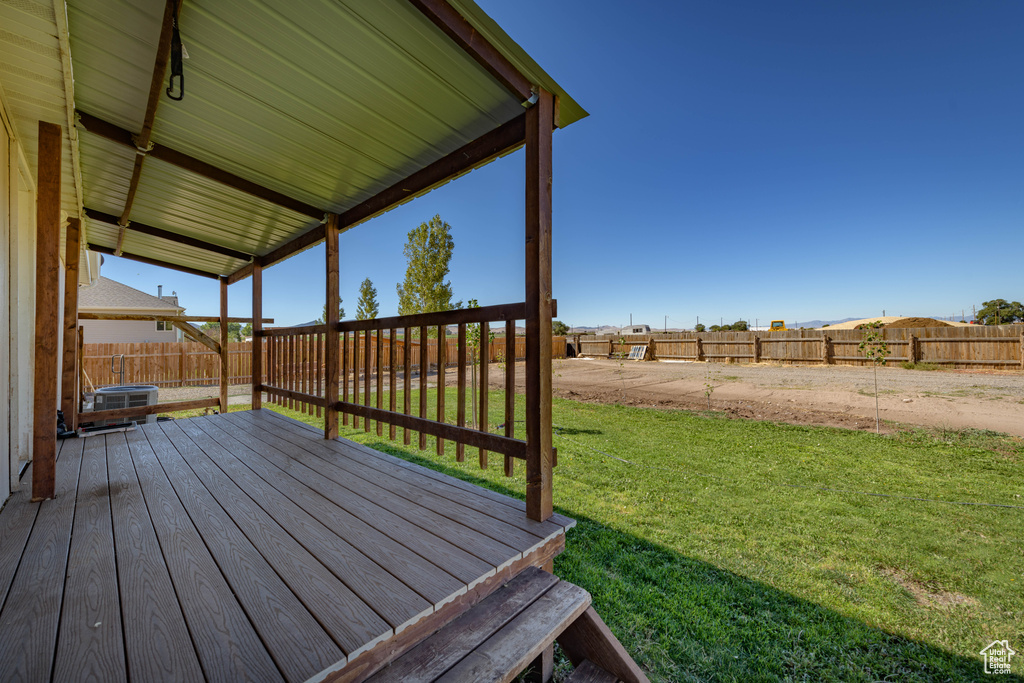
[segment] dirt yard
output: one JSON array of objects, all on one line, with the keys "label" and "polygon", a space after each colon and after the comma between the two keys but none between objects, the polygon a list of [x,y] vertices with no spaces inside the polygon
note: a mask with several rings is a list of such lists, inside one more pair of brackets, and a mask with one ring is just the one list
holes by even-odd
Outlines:
[{"label": "dirt yard", "polygon": [[[709,383],[711,408],[735,417],[866,430],[875,429],[872,369],[846,366],[792,366],[768,364],[751,365],[683,362],[641,362],[600,359],[568,359],[553,361],[553,383],[555,396],[587,402],[698,410],[707,410]],[[978,428],[1024,436],[1024,374],[1019,371],[920,371],[882,366],[878,371],[880,414],[884,422],[949,429]],[[161,401],[183,400],[217,395],[217,387],[161,388]],[[249,385],[229,386],[230,405],[249,403]],[[501,389],[504,374],[496,369],[491,370],[492,388]],[[517,365],[517,391],[524,392],[523,363]],[[455,386],[455,372],[449,369],[446,385]],[[884,431],[892,431],[895,425],[882,425]]]},{"label": "dirt yard", "polygon": [[[872,369],[843,366],[738,365],[685,362],[639,362],[598,359],[571,359],[554,361],[554,395],[580,401],[643,406],[707,410],[709,389],[711,408],[736,417],[867,430],[875,429]],[[1017,371],[920,371],[891,367],[878,368],[879,405],[882,421],[947,429],[977,428],[1024,436],[1024,373]]]}]

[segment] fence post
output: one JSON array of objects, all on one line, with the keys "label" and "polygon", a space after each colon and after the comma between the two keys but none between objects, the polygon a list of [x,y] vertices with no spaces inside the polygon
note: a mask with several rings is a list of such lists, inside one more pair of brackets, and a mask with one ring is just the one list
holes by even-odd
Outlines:
[{"label": "fence post", "polygon": [[695,337],[696,351],[695,360],[698,362],[704,360],[703,342],[701,337]]},{"label": "fence post", "polygon": [[1022,331],[1021,336],[1020,342],[1021,348],[1021,359],[1020,363],[1022,368],[1024,368],[1024,331]]},{"label": "fence post", "polygon": [[821,342],[821,351],[822,355],[821,359],[823,363],[827,365],[833,363],[832,341],[830,337],[823,332]]},{"label": "fence post", "polygon": [[914,335],[910,335],[908,341],[908,361],[911,363],[917,363],[920,356],[919,338]]},{"label": "fence post", "polygon": [[753,339],[753,356],[752,363],[759,363],[761,358],[761,338],[755,334],[752,339]]}]

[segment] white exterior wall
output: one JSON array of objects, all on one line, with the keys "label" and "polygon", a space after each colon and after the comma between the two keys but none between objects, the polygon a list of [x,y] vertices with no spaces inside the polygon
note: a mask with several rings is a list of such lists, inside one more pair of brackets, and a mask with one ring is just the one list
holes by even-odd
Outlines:
[{"label": "white exterior wall", "polygon": [[84,329],[84,344],[105,343],[174,342],[179,340],[178,330],[173,329],[165,331],[156,331],[156,321],[118,321],[96,320],[83,320],[79,323]]},{"label": "white exterior wall", "polygon": [[35,295],[35,203],[34,182],[9,122],[9,118],[0,100],[0,398],[0,474],[0,501],[18,487],[22,464],[31,459],[33,391]]}]

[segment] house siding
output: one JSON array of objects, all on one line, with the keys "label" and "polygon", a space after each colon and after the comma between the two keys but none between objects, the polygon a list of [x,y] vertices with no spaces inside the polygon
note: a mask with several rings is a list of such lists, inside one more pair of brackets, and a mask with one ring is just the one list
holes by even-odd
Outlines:
[{"label": "house siding", "polygon": [[174,342],[179,340],[178,330],[156,331],[156,321],[118,321],[96,320],[84,320],[79,323],[84,329],[84,344],[105,343],[134,343],[157,342]]}]

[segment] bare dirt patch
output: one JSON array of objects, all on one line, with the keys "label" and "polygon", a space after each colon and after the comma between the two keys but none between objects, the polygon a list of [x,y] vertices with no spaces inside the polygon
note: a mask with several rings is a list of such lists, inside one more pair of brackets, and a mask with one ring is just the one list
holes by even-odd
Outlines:
[{"label": "bare dirt patch", "polygon": [[905,572],[899,569],[883,568],[879,572],[887,578],[898,584],[912,596],[920,606],[932,608],[949,608],[963,605],[975,606],[979,603],[973,598],[959,593],[947,591],[939,587],[930,586],[911,577]]},{"label": "bare dirt patch", "polygon": [[[571,359],[554,361],[553,384],[555,396],[587,402],[707,411],[709,388],[711,409],[738,418],[867,430],[875,430],[875,403],[871,368],[844,366],[791,366],[768,364],[746,364],[637,362],[602,359]],[[879,400],[883,431],[894,431],[900,425],[918,425],[951,430],[976,428],[1024,436],[1024,373],[1017,371],[954,371],[922,372],[886,366],[878,370]],[[521,391],[522,373],[517,371]]]}]

